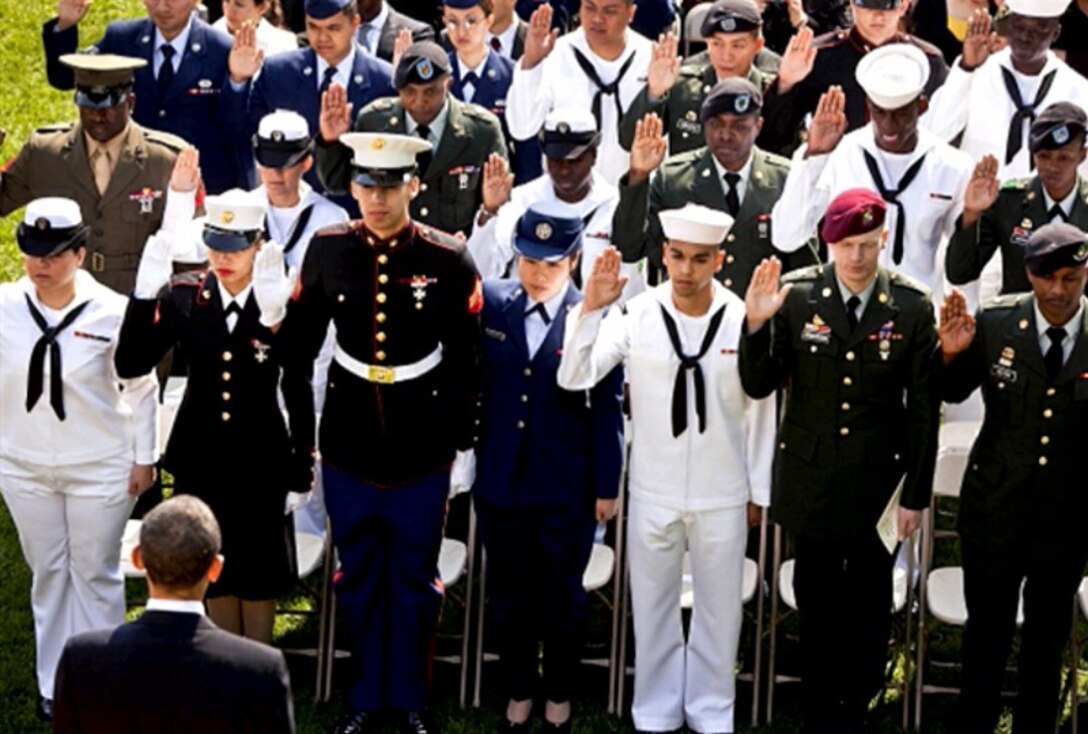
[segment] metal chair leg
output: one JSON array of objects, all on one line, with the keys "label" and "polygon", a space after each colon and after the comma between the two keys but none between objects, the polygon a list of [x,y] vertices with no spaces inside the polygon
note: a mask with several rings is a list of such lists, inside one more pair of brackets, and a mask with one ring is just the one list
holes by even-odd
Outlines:
[{"label": "metal chair leg", "polygon": [[466,705],[469,669],[470,635],[471,637],[476,549],[476,515],[470,499],[468,532],[466,542],[467,549],[466,566],[466,578],[464,620],[462,627],[462,640],[460,658],[459,707],[464,709]]},{"label": "metal chair leg", "polygon": [[608,714],[622,715],[622,706],[617,702],[618,676],[625,675],[625,661],[620,658],[620,615],[623,586],[621,579],[626,577],[625,564],[626,560],[624,539],[625,535],[625,499],[624,492],[625,482],[621,482],[621,487],[615,524],[615,537],[612,606],[612,616],[609,664],[609,686],[607,708]]},{"label": "metal chair leg", "polygon": [[473,707],[478,708],[481,704],[481,695],[482,673],[484,659],[483,644],[484,616],[486,604],[486,573],[487,557],[486,550],[481,549],[480,556],[480,580],[479,603],[477,615],[477,629],[475,659],[475,674],[473,694]]},{"label": "metal chair leg", "polygon": [[330,656],[335,654],[331,631],[332,619],[335,614],[335,604],[332,580],[335,570],[335,551],[331,539],[331,525],[326,519],[325,546],[325,558],[322,571],[321,594],[321,605],[319,613],[319,624],[316,659],[315,692],[314,697],[315,703],[328,700],[326,667],[331,667]]},{"label": "metal chair leg", "polygon": [[932,546],[935,527],[935,502],[925,512],[922,523],[923,529],[920,576],[919,583],[918,622],[916,654],[914,673],[915,678],[914,727],[920,731],[922,723],[922,710],[924,690],[925,657],[928,638],[925,622],[926,618],[928,591],[928,576],[932,560]]},{"label": "metal chair leg", "polygon": [[762,676],[764,605],[765,561],[767,546],[768,524],[768,513],[765,509],[761,522],[758,549],[758,575],[756,594],[756,621],[754,635],[754,648],[753,677],[752,684],[753,688],[751,714],[751,726],[757,726],[759,722]]},{"label": "metal chair leg", "polygon": [[782,532],[781,527],[775,525],[772,558],[773,569],[770,594],[771,598],[771,609],[769,622],[770,630],[768,666],[768,681],[766,715],[766,723],[770,725],[773,721],[773,705],[776,675],[777,633],[779,596],[778,591],[781,556]]},{"label": "metal chair leg", "polygon": [[912,625],[913,618],[914,592],[915,555],[917,551],[918,533],[907,539],[908,545],[907,582],[905,608],[906,615],[903,651],[904,671],[901,695],[902,696],[901,726],[905,732],[909,727],[911,682],[910,673]]}]

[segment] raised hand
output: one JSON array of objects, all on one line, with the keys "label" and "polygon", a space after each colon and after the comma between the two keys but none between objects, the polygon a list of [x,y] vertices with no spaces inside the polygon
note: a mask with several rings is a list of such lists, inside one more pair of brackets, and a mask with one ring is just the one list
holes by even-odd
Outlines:
[{"label": "raised hand", "polygon": [[586,281],[584,290],[583,313],[588,313],[607,306],[615,302],[621,295],[629,277],[620,273],[622,261],[619,251],[610,244],[600,255],[594,263],[590,274]]},{"label": "raised hand", "polygon": [[484,164],[483,173],[483,182],[481,191],[483,208],[490,215],[494,216],[503,205],[509,200],[514,180],[514,175],[508,172],[506,160],[496,153],[492,153]]},{"label": "raised hand", "polygon": [[401,28],[395,40],[391,64],[395,70],[398,65],[401,57],[408,47],[412,45],[413,39],[411,30],[407,28]]},{"label": "raised hand", "polygon": [[172,259],[173,239],[168,233],[161,231],[150,236],[145,244],[138,267],[133,294],[135,298],[149,300],[157,298],[160,291],[169,284],[173,271]]},{"label": "raised hand", "polygon": [[779,311],[792,287],[792,283],[779,287],[779,280],[782,266],[777,257],[772,256],[763,260],[754,271],[745,295],[747,333],[752,334],[758,331]]},{"label": "raised hand", "polygon": [[256,26],[250,21],[246,21],[238,27],[233,36],[231,48],[228,60],[228,67],[231,80],[236,83],[241,83],[252,79],[260,69],[263,62],[264,52],[258,48],[256,38]]},{"label": "raised hand", "polygon": [[795,85],[807,77],[812,71],[817,50],[813,45],[814,31],[806,25],[800,29],[791,39],[783,56],[777,75],[777,91],[782,94],[787,93]]},{"label": "raised hand", "polygon": [[201,178],[201,171],[199,167],[199,151],[194,147],[189,146],[179,153],[172,171],[169,186],[172,191],[183,193],[196,191],[200,184]]},{"label": "raised hand", "polygon": [[58,0],[56,13],[57,17],[56,31],[61,31],[66,30],[78,24],[86,14],[91,4],[91,0]]},{"label": "raised hand", "polygon": [[943,361],[946,365],[956,356],[966,350],[970,345],[975,335],[976,325],[973,315],[968,311],[966,299],[962,293],[955,289],[951,289],[945,297],[940,309],[939,338]]},{"label": "raised hand", "polygon": [[650,175],[664,160],[667,148],[667,141],[663,134],[663,123],[657,115],[650,113],[637,121],[629,159],[629,176],[628,181],[630,185],[638,184],[646,180]]},{"label": "raised hand", "polygon": [[978,220],[982,213],[989,209],[997,200],[1000,183],[998,177],[998,161],[994,155],[985,155],[977,163],[965,190],[963,221],[964,228],[972,225]]},{"label": "raised hand", "polygon": [[847,120],[845,113],[845,94],[840,86],[835,85],[830,87],[820,98],[809,129],[806,155],[817,155],[829,153],[838,145],[846,130]]},{"label": "raised hand", "polygon": [[523,70],[529,70],[535,67],[550,54],[559,35],[559,30],[551,28],[553,12],[550,3],[542,3],[532,14],[529,21],[529,27],[525,39],[525,48],[520,63]]},{"label": "raised hand", "polygon": [[286,272],[283,246],[270,241],[262,245],[255,258],[253,270],[253,293],[260,310],[260,324],[270,328],[276,327],[283,319],[286,314],[286,306],[294,287],[295,273]]},{"label": "raised hand", "polygon": [[647,87],[650,98],[659,99],[665,95],[677,81],[681,61],[678,51],[678,38],[670,32],[659,36],[658,40],[653,46],[647,77]]},{"label": "raised hand", "polygon": [[976,8],[971,14],[968,20],[967,33],[964,39],[962,57],[960,63],[965,70],[972,71],[986,61],[992,50],[993,41],[997,36],[992,30],[992,23],[990,15],[985,8]]},{"label": "raised hand", "polygon": [[348,102],[346,89],[338,83],[333,82],[321,96],[321,106],[319,124],[321,138],[326,142],[330,143],[338,141],[341,135],[350,131],[352,122],[351,115],[353,105]]}]

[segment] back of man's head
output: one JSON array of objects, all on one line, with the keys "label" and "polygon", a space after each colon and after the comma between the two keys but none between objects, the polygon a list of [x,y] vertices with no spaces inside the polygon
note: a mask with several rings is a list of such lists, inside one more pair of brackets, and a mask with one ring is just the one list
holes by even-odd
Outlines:
[{"label": "back of man's head", "polygon": [[150,581],[156,586],[166,590],[187,590],[198,586],[204,581],[221,548],[221,536],[218,524],[210,508],[197,497],[182,495],[167,500],[146,515],[142,523],[139,540],[139,552]]}]

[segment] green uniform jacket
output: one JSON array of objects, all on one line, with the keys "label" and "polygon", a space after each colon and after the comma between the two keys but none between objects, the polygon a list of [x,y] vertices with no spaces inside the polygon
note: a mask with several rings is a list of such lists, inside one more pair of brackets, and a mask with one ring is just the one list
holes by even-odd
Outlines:
[{"label": "green uniform jacket", "polygon": [[[650,101],[648,85],[638,94],[622,117],[619,130],[620,143],[626,150],[630,150],[634,137],[636,123],[648,113],[655,113],[662,119],[663,127],[669,138],[669,152],[673,155],[704,146],[705,142],[700,115],[703,102],[711,89],[718,82],[714,67],[708,64],[700,66],[681,66],[678,80],[660,100]],[[753,65],[747,77],[762,92],[774,78]]]},{"label": "green uniform jacket", "polygon": [[[954,284],[963,284],[976,280],[996,250],[1000,250],[1003,268],[1001,294],[1027,292],[1032,290],[1024,269],[1024,247],[1035,229],[1050,222],[1042,186],[1038,177],[1006,180],[999,191],[997,201],[979,219],[973,226],[956,231],[950,241],[946,255],[946,270],[949,281]],[[1078,192],[1070,213],[1069,222],[1083,230],[1088,231],[1088,181],[1078,178],[1077,186]]]},{"label": "green uniform jacket", "polygon": [[880,268],[872,294],[857,328],[851,331],[832,264],[798,270],[782,279],[794,285],[775,318],[754,334],[742,336],[739,352],[740,375],[746,394],[759,399],[785,386],[787,393],[785,413],[779,428],[772,489],[773,519],[794,534],[849,542],[870,536],[890,497],[905,474],[900,506],[921,510],[929,506],[938,436],[937,331],[929,290],[912,279]]},{"label": "green uniform jacket", "polygon": [[[420,193],[412,202],[410,209],[412,219],[449,233],[463,232],[466,236],[471,233],[473,219],[482,201],[483,166],[493,152],[507,159],[506,149],[499,121],[492,113],[478,106],[448,97],[449,110],[443,134],[426,171],[422,171]],[[350,189],[351,150],[344,145],[319,142],[316,153],[319,178],[326,189],[334,193],[344,193]],[[392,97],[375,100],[360,111],[354,126],[354,131],[406,134],[405,111],[399,99]]]},{"label": "green uniform jacket", "polygon": [[1065,559],[1073,552],[1083,557],[1088,538],[1083,525],[1088,509],[1088,492],[1084,492],[1084,440],[1088,417],[1088,318],[1084,322],[1068,360],[1053,384],[1049,384],[1034,314],[1035,298],[1030,292],[1000,296],[984,306],[977,316],[976,337],[967,351],[957,356],[941,375],[943,399],[955,402],[964,400],[980,385],[985,406],[985,421],[972,449],[962,486],[958,525],[963,541],[997,555],[1032,553],[1032,558]]},{"label": "green uniform jacket", "polygon": [[18,155],[0,175],[0,216],[5,215],[37,198],[48,196],[68,197],[80,205],[84,223],[91,227],[84,266],[103,284],[126,295],[133,288],[137,266],[147,238],[161,227],[169,181],[177,154],[188,145],[179,137],[145,128],[131,121],[109,184],[104,194],[99,194],[89,162],[85,137],[80,123],[70,123],[40,128],[34,131]]},{"label": "green uniform jacket", "polygon": [[[613,218],[613,243],[621,252],[625,261],[634,263],[645,256],[656,269],[663,267],[661,249],[664,237],[658,213],[663,210],[679,208],[690,202],[725,211],[726,205],[723,184],[719,182],[712,154],[707,147],[667,158],[648,181],[631,187],[626,176],[620,179],[620,200]],[[817,259],[810,248],[802,248],[794,253],[784,254],[774,249],[771,238],[771,212],[780,195],[788,174],[790,164],[788,160],[753,147],[753,160],[744,198],[734,225],[722,244],[726,254],[722,269],[717,275],[724,285],[743,298],[753,271],[764,258],[776,255],[783,260],[786,271],[816,263]]]}]

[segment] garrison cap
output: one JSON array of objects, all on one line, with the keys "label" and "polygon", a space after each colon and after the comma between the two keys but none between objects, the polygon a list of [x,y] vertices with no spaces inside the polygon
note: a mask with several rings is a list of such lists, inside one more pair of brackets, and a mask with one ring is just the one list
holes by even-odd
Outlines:
[{"label": "garrison cap", "polygon": [[406,49],[400,59],[394,71],[393,87],[398,90],[408,84],[426,84],[449,75],[451,70],[448,54],[436,43],[429,41],[422,41],[413,44]]},{"label": "garrison cap", "polygon": [[1072,0],[1006,0],[1006,5],[1012,14],[1042,18],[1057,18],[1062,17]]},{"label": "garrison cap", "polygon": [[257,130],[252,139],[254,155],[258,163],[267,168],[286,168],[294,165],[301,161],[313,151],[313,141],[306,119],[296,112],[284,110],[277,110],[266,115],[261,119]]},{"label": "garrison cap", "polygon": [[885,221],[887,204],[880,196],[870,189],[857,188],[844,191],[832,200],[824,216],[821,235],[826,243],[836,243],[850,237],[876,230],[882,227]]},{"label": "garrison cap", "polygon": [[689,203],[682,208],[660,211],[659,217],[666,240],[718,247],[734,224],[734,218],[722,211],[695,204]]},{"label": "garrison cap", "polygon": [[582,244],[583,222],[579,217],[566,217],[544,213],[530,208],[517,221],[513,239],[513,249],[519,254],[532,259],[553,262],[560,260],[578,250]]},{"label": "garrison cap", "polygon": [[855,78],[873,104],[885,110],[895,110],[903,107],[919,97],[922,93],[930,74],[929,61],[922,50],[912,44],[895,43],[884,45],[864,55],[856,67]]},{"label": "garrison cap", "polygon": [[1088,128],[1088,117],[1083,109],[1071,102],[1057,102],[1046,107],[1032,123],[1029,136],[1029,149],[1033,153],[1038,151],[1062,147],[1078,136],[1083,136]]},{"label": "garrison cap", "polygon": [[320,20],[330,17],[337,13],[354,4],[357,0],[305,0],[304,7],[304,12],[306,16],[312,17]]},{"label": "garrison cap", "polygon": [[718,82],[709,92],[701,107],[701,121],[705,122],[718,114],[749,115],[758,116],[761,110],[763,98],[759,89],[747,79],[739,77],[730,77]]},{"label": "garrison cap", "polygon": [[717,0],[710,8],[701,25],[700,34],[704,39],[716,33],[732,33],[759,30],[762,25],[762,17],[759,9],[754,0]]},{"label": "garrison cap", "polygon": [[353,152],[352,167],[352,180],[360,185],[370,187],[395,187],[407,183],[417,171],[417,155],[432,149],[430,143],[414,135],[375,133],[346,133],[339,138],[341,143],[351,148]]},{"label": "garrison cap", "polygon": [[134,71],[147,65],[147,60],[112,54],[101,54],[83,53],[81,54],[67,54],[60,57],[60,61],[71,68],[74,72],[76,89],[75,100],[77,106],[94,109],[113,107],[120,103],[133,85]]},{"label": "garrison cap", "polygon": [[547,114],[539,138],[546,158],[567,160],[579,157],[587,151],[599,147],[601,137],[595,118],[588,109],[574,107],[557,107]]},{"label": "garrison cap", "polygon": [[1088,258],[1088,234],[1071,224],[1064,222],[1047,224],[1037,229],[1030,237],[1025,248],[1025,265],[1032,274],[1038,276],[1047,275],[1065,267],[1084,267]]},{"label": "garrison cap", "polygon": [[216,196],[208,196],[205,200],[206,217],[204,223],[203,237],[204,243],[210,249],[222,252],[231,252],[243,250],[257,242],[263,234],[266,211],[266,203],[253,193],[235,188]]},{"label": "garrison cap", "polygon": [[37,257],[45,257],[57,254],[69,248],[76,249],[85,243],[89,229],[83,224],[80,207],[74,200],[62,197],[44,197],[30,201],[25,210],[23,221],[17,226],[16,237],[19,248],[26,255]]}]

